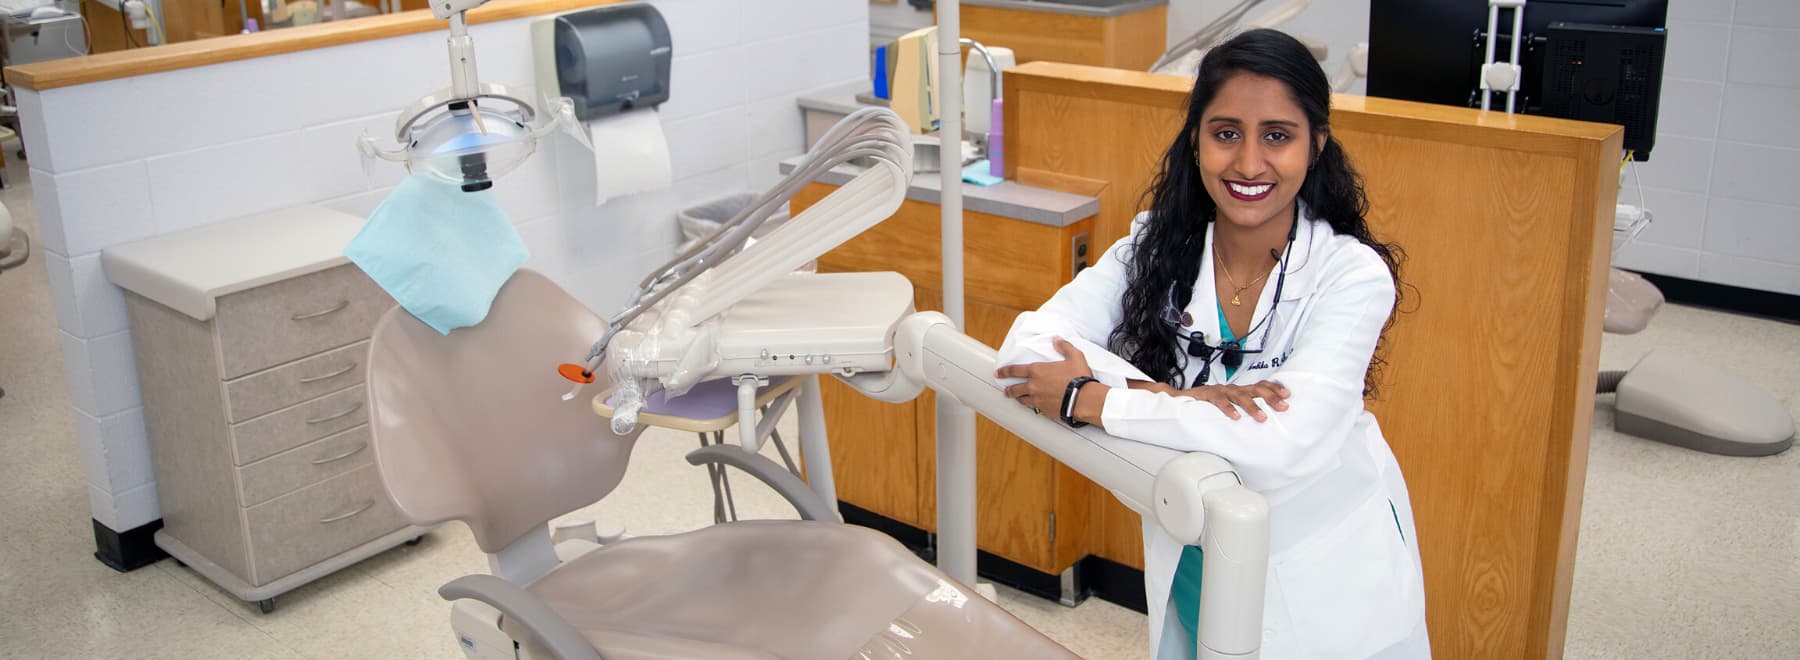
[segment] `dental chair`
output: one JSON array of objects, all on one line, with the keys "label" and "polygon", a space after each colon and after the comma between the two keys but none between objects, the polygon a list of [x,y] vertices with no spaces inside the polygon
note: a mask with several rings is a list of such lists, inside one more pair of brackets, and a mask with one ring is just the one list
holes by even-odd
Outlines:
[{"label": "dental chair", "polygon": [[438,590],[446,600],[475,599],[499,611],[503,628],[526,656],[537,658],[1068,658],[1074,656],[997,606],[967,590],[880,533],[839,523],[831,508],[794,475],[766,458],[732,445],[714,445],[689,454],[689,463],[734,466],[762,480],[796,507],[802,521],[737,521],[670,536],[633,538],[602,545],[576,541],[553,544],[548,521],[602,499],[620,483],[640,429],[614,435],[586,401],[565,399],[554,366],[604,332],[606,323],[538,272],[520,270],[502,287],[484,323],[441,335],[397,307],[379,320],[371,341],[367,375],[374,461],[398,510],[415,525],[463,520],[488,558],[492,574],[461,577]]},{"label": "dental chair", "polygon": [[[793,172],[704,241],[655,270],[608,321],[582,363],[567,366],[583,375],[606,374],[591,405],[619,436],[629,434],[645,421],[657,393],[675,397],[727,378],[737,387],[740,419],[748,420],[758,409],[757,386],[780,377],[835,378],[866,397],[887,402],[911,401],[930,389],[987,418],[1096,483],[1179,541],[1206,549],[1197,625],[1199,658],[1255,658],[1260,650],[1269,540],[1269,509],[1266,499],[1244,487],[1229,463],[1212,454],[1183,452],[1110,436],[1094,428],[1073,429],[1035,413],[1007,397],[995,377],[996,351],[965,334],[943,313],[914,310],[911,282],[899,274],[882,272],[798,274],[792,271],[891,216],[904,200],[913,168],[906,126],[888,109],[864,109],[848,115],[828,132]],[[973,525],[945,521],[975,521],[974,466],[944,449],[937,476],[968,497],[939,497],[938,559],[974,568]],[[799,407],[802,452],[811,489],[825,502],[833,501],[822,414],[816,401]],[[777,207],[824,170],[841,166],[854,178],[753,244],[747,240]],[[752,455],[760,441],[752,423],[744,421],[738,455]],[[1007,648],[1000,658],[1046,657],[1029,643]],[[572,401],[590,385],[579,383],[563,397]],[[938,442],[974,442],[940,432]]]},{"label": "dental chair", "polygon": [[[1599,372],[1597,382],[1597,394],[1614,394],[1614,429],[1621,433],[1699,451],[1726,456],[1755,457],[1778,454],[1792,447],[1796,435],[1795,423],[1783,404],[1767,391],[1714,366],[1674,352],[1652,350],[1628,370]],[[1635,334],[1646,327],[1664,301],[1663,293],[1642,276],[1612,267],[1609,271],[1608,295],[1604,313],[1604,332],[1614,334]],[[1620,204],[1616,217],[1613,243],[1614,253],[1629,245],[1651,220],[1650,213]]]},{"label": "dental chair", "polygon": [[[10,212],[4,205],[0,205],[0,272],[16,268],[28,261],[31,247],[28,235],[21,230],[15,229]],[[0,387],[0,397],[4,397],[5,393],[4,389]]]}]

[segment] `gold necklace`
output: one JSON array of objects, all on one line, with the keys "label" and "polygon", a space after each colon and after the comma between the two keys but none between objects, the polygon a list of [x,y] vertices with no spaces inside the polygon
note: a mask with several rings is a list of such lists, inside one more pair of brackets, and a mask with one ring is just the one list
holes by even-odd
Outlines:
[{"label": "gold necklace", "polygon": [[1241,306],[1239,294],[1250,287],[1254,286],[1267,277],[1268,273],[1266,272],[1248,284],[1243,286],[1238,286],[1230,273],[1228,268],[1224,265],[1222,256],[1215,245],[1215,256],[1219,257],[1218,262],[1219,268],[1226,276],[1229,283],[1235,289],[1230,303],[1235,306]]}]

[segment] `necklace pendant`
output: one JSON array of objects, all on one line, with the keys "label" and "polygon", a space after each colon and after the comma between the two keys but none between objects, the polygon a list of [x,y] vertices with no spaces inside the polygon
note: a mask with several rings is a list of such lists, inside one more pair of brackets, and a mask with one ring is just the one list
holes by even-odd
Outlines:
[{"label": "necklace pendant", "polygon": [[1230,301],[1232,305],[1237,306],[1242,306],[1238,295],[1234,292],[1234,296]]}]

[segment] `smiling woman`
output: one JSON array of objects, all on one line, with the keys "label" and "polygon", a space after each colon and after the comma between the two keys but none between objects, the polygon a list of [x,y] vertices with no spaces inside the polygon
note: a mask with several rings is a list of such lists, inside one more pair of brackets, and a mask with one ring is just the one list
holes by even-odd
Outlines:
[{"label": "smiling woman", "polygon": [[[1123,308],[1125,319],[1110,337],[1112,345],[1146,373],[1162,378],[1181,375],[1176,345],[1178,330],[1161,322],[1172,286],[1175,309],[1182,309],[1194,298],[1203,239],[1212,227],[1213,261],[1222,277],[1215,292],[1224,300],[1260,293],[1255,284],[1235,285],[1266,277],[1287,243],[1300,204],[1340,235],[1351,237],[1376,252],[1398,285],[1401,249],[1374,239],[1365,218],[1367,203],[1359,177],[1329,129],[1329,85],[1315,61],[1286,61],[1278,54],[1282,46],[1299,43],[1277,32],[1253,32],[1233,41],[1235,48],[1222,50],[1198,74],[1183,129],[1162,158],[1162,167],[1147,193],[1150,210],[1135,244],[1142,257],[1132,262]],[[1246,338],[1250,311],[1237,304],[1223,311],[1235,337]],[[1372,395],[1382,357],[1378,348],[1363,388]]]},{"label": "smiling woman", "polygon": [[[1360,178],[1330,133],[1328,81],[1303,44],[1282,33],[1258,29],[1238,36],[1207,54],[1188,100],[1186,115],[1129,235],[1036,311],[1020,314],[998,356],[1008,395],[1074,426],[1096,424],[1112,435],[1180,450],[1212,452],[1233,464],[1244,485],[1270,497],[1270,578],[1264,600],[1264,657],[1428,657],[1423,582],[1407,485],[1374,417],[1364,406],[1373,364],[1397,298],[1399,249],[1371,237]],[[1203,557],[1199,547],[1184,546],[1151,522],[1144,525],[1146,598],[1156,658],[1195,657]]]}]

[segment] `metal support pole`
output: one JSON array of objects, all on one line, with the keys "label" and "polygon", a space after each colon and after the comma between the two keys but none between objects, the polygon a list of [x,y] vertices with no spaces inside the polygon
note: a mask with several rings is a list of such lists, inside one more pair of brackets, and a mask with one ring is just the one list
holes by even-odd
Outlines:
[{"label": "metal support pole", "polygon": [[[944,312],[960,330],[965,328],[961,141],[963,130],[959,0],[943,0],[938,3],[939,107],[939,127],[941,163],[942,259]],[[937,544],[939,568],[952,578],[972,588],[976,585],[976,453],[974,413],[949,396],[938,396],[936,416],[936,444],[938,515]]]},{"label": "metal support pole", "polygon": [[800,445],[808,483],[834,511],[839,510],[823,411],[822,396],[818,376],[808,376],[802,386],[801,395],[797,405]]}]

